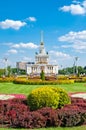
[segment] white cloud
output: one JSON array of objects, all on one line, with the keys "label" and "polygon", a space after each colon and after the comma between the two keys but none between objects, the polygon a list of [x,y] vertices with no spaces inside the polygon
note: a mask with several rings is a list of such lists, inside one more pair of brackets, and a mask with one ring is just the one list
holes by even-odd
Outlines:
[{"label": "white cloud", "polygon": [[51,50],[49,53],[50,56],[49,61],[50,64],[54,64],[55,66],[55,64],[59,66],[62,65],[67,66],[69,64],[70,67],[73,59],[73,56],[70,55],[61,51],[59,51]]},{"label": "white cloud", "polygon": [[4,29],[8,29],[11,28],[17,30],[18,30],[22,27],[26,25],[26,23],[24,22],[11,20],[10,19],[6,19],[5,21],[0,22],[0,28]]},{"label": "white cloud", "polygon": [[52,55],[55,56],[59,58],[63,58],[64,60],[64,58],[69,59],[72,57],[68,54],[61,52],[57,51],[53,51],[53,50],[49,52],[51,56]]},{"label": "white cloud", "polygon": [[86,0],[85,0],[81,3],[82,2],[73,1],[74,4],[73,4],[66,6],[61,7],[60,10],[62,10],[64,12],[69,12],[74,15],[82,15],[86,14]]},{"label": "white cloud", "polygon": [[84,1],[83,1],[82,5],[83,5],[85,9],[86,7],[86,0]]},{"label": "white cloud", "polygon": [[81,52],[84,53],[85,52],[86,54],[86,42],[80,41],[78,41],[74,43],[72,47],[76,50],[81,53]]},{"label": "white cloud", "polygon": [[28,57],[24,56],[26,57],[23,57],[23,61],[32,61],[32,58]]},{"label": "white cloud", "polygon": [[75,0],[71,1],[76,4],[80,4],[82,2]]},{"label": "white cloud", "polygon": [[18,50],[12,49],[8,50],[8,53],[15,54],[19,53],[16,51]]},{"label": "white cloud", "polygon": [[32,22],[36,22],[38,20],[34,17],[30,17],[26,19],[30,21]]},{"label": "white cloud", "polygon": [[20,44],[15,44],[10,47],[15,48],[25,48],[34,49],[38,48],[38,45],[37,45],[33,43],[18,43]]},{"label": "white cloud", "polygon": [[67,34],[63,36],[59,37],[58,41],[59,40],[60,41],[64,41],[73,42],[79,40],[86,40],[86,30],[82,30],[84,31],[75,32],[71,31]]},{"label": "white cloud", "polygon": [[62,45],[62,47],[67,48],[72,48],[79,52],[80,51],[86,52],[86,30],[83,31],[75,32],[72,31],[67,34],[65,34],[65,35],[58,38],[59,41],[61,42],[72,43],[70,44]]}]

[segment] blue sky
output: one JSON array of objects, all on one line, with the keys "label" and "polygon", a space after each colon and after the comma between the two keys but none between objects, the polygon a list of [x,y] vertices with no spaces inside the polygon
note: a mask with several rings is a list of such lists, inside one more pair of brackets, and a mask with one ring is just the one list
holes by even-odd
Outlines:
[{"label": "blue sky", "polygon": [[42,29],[44,33],[44,42],[46,51],[48,51],[50,56],[50,60],[49,58],[50,63],[59,65],[59,68],[64,67],[73,66],[74,61],[76,56],[77,57],[78,57],[77,65],[86,66],[86,14],[86,0],[35,0],[0,0],[0,68],[5,66],[4,59],[7,58],[8,60],[8,65],[15,66],[17,61],[34,61],[35,53],[36,51],[37,53],[39,49],[40,39],[40,34]]}]

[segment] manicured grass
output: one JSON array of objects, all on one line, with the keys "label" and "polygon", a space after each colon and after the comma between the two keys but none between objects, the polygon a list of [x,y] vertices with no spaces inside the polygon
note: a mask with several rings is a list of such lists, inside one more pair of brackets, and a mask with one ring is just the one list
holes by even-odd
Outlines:
[{"label": "manicured grass", "polygon": [[[38,87],[44,86],[42,85],[23,85],[19,84],[7,83],[0,83],[0,93],[9,94],[23,94],[27,95],[34,89]],[[86,92],[86,83],[76,83],[72,84],[68,84],[54,85],[52,86],[58,87],[58,86],[63,88],[68,92]]]},{"label": "manicured grass", "polygon": [[[80,127],[62,127],[64,128],[60,127],[54,128],[56,127],[52,128],[42,128],[38,130],[86,130],[86,126],[82,126]],[[39,129],[35,129],[33,130],[37,130]]]},{"label": "manicured grass", "polygon": [[[23,94],[27,95],[34,89],[38,87],[44,86],[42,85],[24,85],[9,83],[0,83],[0,93],[3,94],[1,93],[6,94]],[[68,92],[86,92],[86,83],[75,83],[73,84],[66,84],[58,85],[54,85],[52,86],[58,87],[58,86],[63,88]],[[38,130],[86,130],[86,126],[80,126],[78,127],[68,127],[64,128],[63,126],[63,128],[59,127],[55,128],[42,128]],[[10,130],[8,129],[13,130],[28,130],[28,129],[19,129],[5,128],[0,128],[0,130]],[[35,129],[33,130],[37,130],[39,129]],[[29,130],[32,130],[30,128]]]},{"label": "manicured grass", "polygon": [[21,129],[13,128],[15,129],[11,128],[0,128],[0,130],[86,130],[86,126],[82,126],[78,127],[77,126],[75,127],[59,127],[47,128],[41,128],[37,129],[39,128],[35,129]]}]

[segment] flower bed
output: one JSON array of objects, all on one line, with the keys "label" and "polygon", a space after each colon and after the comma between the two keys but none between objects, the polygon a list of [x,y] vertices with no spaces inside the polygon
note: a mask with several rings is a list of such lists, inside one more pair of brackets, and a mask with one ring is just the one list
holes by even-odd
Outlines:
[{"label": "flower bed", "polygon": [[69,79],[61,80],[43,80],[43,81],[40,79],[33,79],[35,80],[29,79],[30,80],[26,79],[17,78],[15,79],[14,79],[13,83],[16,84],[21,84],[34,85],[50,85],[63,84],[68,84],[72,83],[70,84],[74,83],[74,80],[70,79],[69,81]]},{"label": "flower bed", "polygon": [[[81,98],[73,97],[71,96],[75,94],[76,93],[72,93],[70,94],[71,98],[71,104],[65,105],[63,108],[59,109],[54,109],[49,107],[45,107],[37,110],[35,111],[31,111],[29,107],[28,105],[27,107],[27,100],[25,95],[19,94],[10,94],[12,95],[5,94],[1,94],[0,105],[0,126],[2,126],[10,128],[10,127],[15,128],[30,128],[30,129],[34,128],[51,127],[59,127],[57,126],[66,127],[70,127],[75,126],[82,125],[86,124],[86,97],[85,99]],[[82,95],[85,94],[86,94],[86,93],[82,93]],[[81,94],[80,92],[79,94]]]}]

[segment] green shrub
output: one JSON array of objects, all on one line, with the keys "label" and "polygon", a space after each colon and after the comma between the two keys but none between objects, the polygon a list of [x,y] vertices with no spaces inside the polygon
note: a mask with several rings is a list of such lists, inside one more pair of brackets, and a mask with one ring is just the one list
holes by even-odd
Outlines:
[{"label": "green shrub", "polygon": [[13,83],[18,84],[22,84],[35,85],[50,85],[63,84],[69,84],[74,83],[74,80],[70,79],[62,80],[52,80],[48,81],[39,79],[33,79],[19,78],[15,78],[13,81]]},{"label": "green shrub", "polygon": [[82,82],[82,83],[86,82],[86,77],[83,77],[75,79],[75,82],[79,83]]},{"label": "green shrub", "polygon": [[57,80],[58,84],[67,84],[74,83],[74,81],[75,80],[71,79],[59,80],[61,79]]},{"label": "green shrub", "polygon": [[53,109],[59,108],[65,105],[65,104],[69,104],[70,103],[70,99],[66,92],[62,89],[61,88],[57,88],[45,86],[45,87],[36,88],[36,89],[31,92],[28,96],[27,101],[28,101],[28,105],[29,105],[31,110],[36,110],[43,107],[48,107],[55,108]]},{"label": "green shrub", "polygon": [[5,82],[13,82],[14,78],[15,77],[3,77],[1,78],[0,79],[0,83]]},{"label": "green shrub", "polygon": [[59,75],[58,74],[57,79],[61,80],[65,80],[68,79],[68,76],[64,75]]},{"label": "green shrub", "polygon": [[58,107],[59,99],[59,94],[54,92],[51,88],[47,87],[40,87],[42,88],[38,88],[34,90],[29,94],[28,99],[28,105],[30,106],[31,110],[35,110],[40,108],[48,106],[47,107],[57,108]]},{"label": "green shrub", "polygon": [[58,108],[60,108],[66,104],[70,104],[70,98],[65,90],[61,88],[58,88],[52,87],[53,90],[59,94],[59,101]]},{"label": "green shrub", "polygon": [[45,80],[45,74],[43,70],[42,70],[40,74],[40,77],[42,81]]}]

